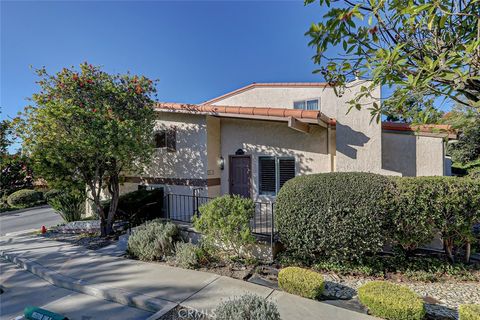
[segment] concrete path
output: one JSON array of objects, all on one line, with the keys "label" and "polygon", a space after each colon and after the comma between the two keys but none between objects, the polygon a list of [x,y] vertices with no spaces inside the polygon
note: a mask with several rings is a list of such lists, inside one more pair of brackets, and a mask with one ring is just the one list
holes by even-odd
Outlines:
[{"label": "concrete path", "polygon": [[124,319],[141,320],[150,317],[152,313],[120,304],[101,299],[54,286],[29,272],[22,269],[13,264],[0,259],[0,265],[1,273],[0,284],[5,292],[0,295],[0,320],[14,319],[15,317],[23,315],[23,310],[26,306],[31,305],[40,307],[66,316],[72,320],[117,319],[120,313]]},{"label": "concrete path", "polygon": [[43,224],[47,227],[54,226],[64,222],[60,215],[50,207],[41,206],[43,207],[25,209],[5,212],[0,215],[0,236],[3,236],[7,234],[31,229],[39,230]]},{"label": "concrete path", "polygon": [[283,320],[309,319],[328,320],[326,319],[359,320],[375,319],[373,317],[336,307],[323,303],[291,295],[262,286],[243,281],[208,273],[131,260],[102,254],[79,247],[42,238],[26,236],[22,237],[0,237],[0,254],[7,259],[21,265],[28,270],[59,286],[153,312],[159,311],[158,316],[167,312],[179,304],[209,314],[222,300],[248,292],[254,293],[277,303]]}]

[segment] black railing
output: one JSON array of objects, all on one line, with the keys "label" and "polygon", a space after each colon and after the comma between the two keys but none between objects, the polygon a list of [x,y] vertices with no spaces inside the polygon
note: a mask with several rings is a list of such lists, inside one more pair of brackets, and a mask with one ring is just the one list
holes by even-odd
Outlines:
[{"label": "black railing", "polygon": [[[200,216],[199,207],[212,199],[208,197],[195,195],[189,195],[169,194],[165,196],[164,206],[165,205],[166,218],[177,222],[191,223],[194,216]],[[254,216],[250,222],[251,232],[256,235],[269,237],[272,242],[275,234],[274,221],[274,202],[255,202],[255,212]]]}]

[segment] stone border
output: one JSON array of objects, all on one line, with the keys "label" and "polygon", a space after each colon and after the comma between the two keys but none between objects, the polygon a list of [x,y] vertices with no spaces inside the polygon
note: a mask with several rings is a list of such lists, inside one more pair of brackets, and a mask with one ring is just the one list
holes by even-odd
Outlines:
[{"label": "stone border", "polygon": [[155,315],[162,316],[178,305],[177,303],[153,297],[143,294],[129,291],[119,288],[113,288],[101,285],[96,285],[80,280],[66,276],[47,268],[36,262],[0,250],[0,256],[39,277],[56,286],[81,293],[117,303],[133,307],[155,313]]}]

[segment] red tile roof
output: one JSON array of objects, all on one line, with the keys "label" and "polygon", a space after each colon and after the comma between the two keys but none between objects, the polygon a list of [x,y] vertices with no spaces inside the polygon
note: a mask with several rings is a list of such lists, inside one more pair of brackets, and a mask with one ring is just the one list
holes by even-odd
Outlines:
[{"label": "red tile roof", "polygon": [[328,118],[319,111],[311,110],[305,110],[281,108],[257,107],[220,106],[208,105],[183,104],[179,103],[160,103],[155,107],[158,109],[168,111],[178,111],[190,113],[228,114],[254,116],[284,118],[293,117],[299,119],[311,119],[315,120],[319,119],[328,124],[333,124],[335,119]]},{"label": "red tile roof", "polygon": [[229,97],[251,89],[261,87],[268,87],[272,88],[279,87],[283,88],[287,87],[299,87],[308,88],[308,87],[323,88],[331,86],[327,83],[311,82],[295,82],[293,83],[253,83],[225,94],[215,98],[209,100],[202,103],[201,105],[208,105],[219,101]]},{"label": "red tile roof", "polygon": [[[207,114],[218,115],[244,115],[250,118],[260,117],[285,118],[291,117],[301,119],[320,120],[334,128],[336,125],[336,119],[330,118],[326,116],[318,110],[305,110],[281,108],[257,107],[222,106],[201,104],[203,105],[179,103],[158,103],[155,108],[159,111],[164,111]],[[406,123],[382,122],[382,129],[388,131],[409,132],[434,133],[443,134],[447,133],[449,138],[456,138],[456,131],[449,125],[439,125],[435,124],[423,125],[414,125]]]}]

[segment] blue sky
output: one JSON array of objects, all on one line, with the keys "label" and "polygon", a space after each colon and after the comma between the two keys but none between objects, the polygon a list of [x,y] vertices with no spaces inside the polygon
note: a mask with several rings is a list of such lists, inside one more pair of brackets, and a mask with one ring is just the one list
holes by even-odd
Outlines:
[{"label": "blue sky", "polygon": [[127,71],[159,79],[158,93],[161,101],[198,103],[253,82],[274,82],[321,81],[320,76],[311,74],[315,67],[311,60],[315,50],[307,45],[309,40],[304,34],[312,22],[320,21],[323,11],[318,3],[304,7],[303,1],[273,2],[221,2],[191,1],[163,2],[157,1],[139,2],[114,1],[52,2],[1,1],[1,37],[0,118],[12,117],[28,103],[25,99],[38,89],[35,83],[36,77],[30,65],[37,67],[45,66],[51,72],[86,61],[96,65],[102,65],[107,71],[123,73]]}]

